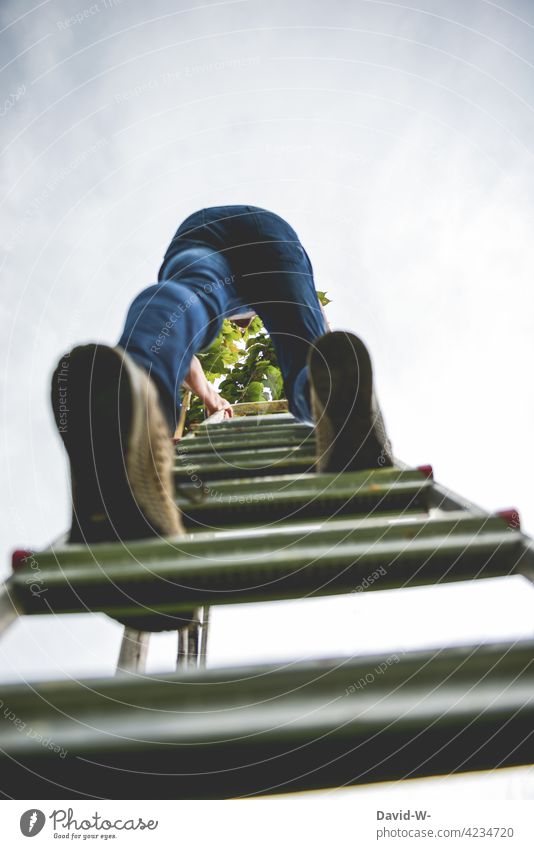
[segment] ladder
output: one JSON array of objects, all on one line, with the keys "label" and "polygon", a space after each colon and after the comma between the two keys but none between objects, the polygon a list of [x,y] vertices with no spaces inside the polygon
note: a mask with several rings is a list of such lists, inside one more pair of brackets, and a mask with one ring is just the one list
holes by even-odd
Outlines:
[{"label": "ladder", "polygon": [[[276,412],[250,405],[229,421],[217,415],[176,443],[176,495],[187,532],[184,537],[87,546],[58,543],[40,553],[15,552],[13,573],[0,591],[0,632],[20,615],[103,612],[125,624],[117,677],[4,686],[0,716],[0,765],[13,798],[85,797],[123,798],[226,798],[343,786],[534,763],[534,640],[303,662],[222,669],[205,668],[209,610],[214,605],[293,599],[465,581],[515,574],[534,580],[534,550],[513,509],[492,516],[434,481],[431,466],[385,468],[338,474],[315,473],[313,428],[298,422],[277,402]],[[150,632],[178,627],[182,616],[194,608],[203,611],[199,621],[180,631],[177,672],[152,677],[143,673]],[[12,716],[18,717],[32,733],[18,727]]]}]

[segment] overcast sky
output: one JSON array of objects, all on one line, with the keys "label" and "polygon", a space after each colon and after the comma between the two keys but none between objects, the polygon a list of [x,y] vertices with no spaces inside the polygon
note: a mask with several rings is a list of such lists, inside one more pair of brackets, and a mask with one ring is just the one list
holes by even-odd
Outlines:
[{"label": "overcast sky", "polygon": [[[117,341],[127,305],[141,288],[154,281],[166,244],[182,218],[205,205],[243,203],[267,207],[286,217],[298,232],[314,264],[317,285],[333,299],[328,313],[333,328],[350,328],[365,337],[373,353],[378,389],[396,454],[409,464],[432,463],[438,480],[490,510],[518,506],[526,530],[534,531],[532,438],[534,406],[531,378],[533,346],[532,269],[534,264],[532,146],[534,135],[534,5],[526,0],[419,0],[410,6],[387,0],[238,0],[215,3],[168,0],[46,0],[37,4],[3,1],[0,8],[2,76],[1,137],[2,336],[1,359],[3,485],[0,491],[2,571],[9,574],[8,553],[15,547],[43,547],[67,527],[70,509],[67,468],[48,408],[49,377],[59,354],[81,340]],[[211,663],[279,659],[532,635],[534,591],[518,578],[469,586],[370,594],[358,597],[215,611]],[[100,616],[17,623],[0,645],[1,680],[112,672],[122,629]],[[171,669],[174,637],[166,635],[152,641],[151,669]],[[327,640],[315,623],[325,615],[340,623]],[[246,650],[238,634],[247,627]]]}]

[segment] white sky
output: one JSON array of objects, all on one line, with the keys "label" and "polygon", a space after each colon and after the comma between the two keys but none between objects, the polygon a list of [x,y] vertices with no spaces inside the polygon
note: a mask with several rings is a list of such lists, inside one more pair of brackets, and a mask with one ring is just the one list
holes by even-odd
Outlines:
[{"label": "white sky", "polygon": [[[80,340],[117,341],[126,308],[138,290],[154,281],[165,246],[180,221],[193,210],[213,204],[247,203],[271,208],[291,221],[314,263],[317,287],[328,291],[330,323],[359,332],[371,346],[381,399],[396,454],[410,464],[433,463],[437,479],[488,509],[518,506],[526,530],[534,531],[532,432],[534,404],[531,388],[532,334],[534,66],[531,62],[534,8],[528,0],[418,0],[411,7],[387,0],[237,0],[215,3],[126,0],[46,0],[34,6],[5,0],[0,8],[2,73],[2,311],[1,362],[3,486],[0,491],[2,570],[9,574],[9,552],[15,547],[42,547],[66,528],[69,520],[67,469],[48,406],[48,379],[58,355]],[[534,591],[520,578],[481,584],[214,611],[211,662],[219,664],[528,636],[534,632]],[[83,616],[18,622],[0,644],[0,680],[111,673],[122,630],[106,618]],[[153,640],[150,669],[171,669],[174,637],[169,634]]]}]

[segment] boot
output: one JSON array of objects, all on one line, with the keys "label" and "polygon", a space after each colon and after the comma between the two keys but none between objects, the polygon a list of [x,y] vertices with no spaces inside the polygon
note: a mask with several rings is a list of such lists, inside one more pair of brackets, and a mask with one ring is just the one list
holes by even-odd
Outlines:
[{"label": "boot", "polygon": [[316,428],[316,470],[322,472],[341,472],[393,466],[391,444],[386,433],[383,418],[374,394],[372,367],[368,351],[362,340],[353,334],[341,330],[321,336],[310,350],[308,358],[312,412]]},{"label": "boot", "polygon": [[69,539],[71,543],[134,539],[152,536],[181,534],[183,529],[179,511],[174,502],[173,465],[173,449],[155,385],[148,375],[122,349],[95,344],[77,347],[61,359],[52,377],[51,398],[55,421],[70,460],[73,515]]}]

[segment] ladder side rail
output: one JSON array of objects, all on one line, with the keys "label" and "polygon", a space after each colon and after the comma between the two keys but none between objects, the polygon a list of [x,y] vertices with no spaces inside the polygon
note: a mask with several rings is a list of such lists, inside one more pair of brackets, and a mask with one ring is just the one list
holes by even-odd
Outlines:
[{"label": "ladder side rail", "polygon": [[523,539],[522,557],[517,569],[516,572],[526,578],[530,583],[534,584],[534,541],[521,532],[520,532]]},{"label": "ladder side rail", "polygon": [[23,612],[18,606],[15,601],[15,597],[10,579],[0,584],[0,636],[4,633]]},{"label": "ladder side rail", "polygon": [[210,605],[204,605],[202,611],[202,619],[200,641],[199,666],[202,668],[206,668],[207,662],[207,654],[209,631],[210,609]]},{"label": "ladder side rail", "polygon": [[[469,512],[472,516],[485,516],[491,514],[478,505],[466,498],[462,497],[453,491],[443,485],[432,480],[432,485],[429,489],[426,495],[429,507],[438,509],[444,512],[459,511]],[[395,457],[394,460],[394,465],[400,469],[408,471],[415,468]]]}]

